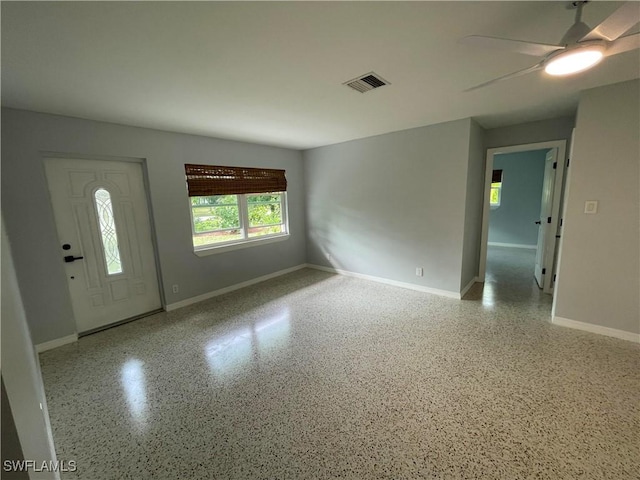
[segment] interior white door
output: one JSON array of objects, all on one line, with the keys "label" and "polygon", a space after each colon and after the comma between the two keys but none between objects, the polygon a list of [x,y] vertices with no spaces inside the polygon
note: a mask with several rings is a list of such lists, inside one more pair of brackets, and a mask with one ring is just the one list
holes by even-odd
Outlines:
[{"label": "interior white door", "polygon": [[550,236],[555,237],[555,233],[552,229],[551,219],[552,217],[555,180],[556,173],[554,167],[557,161],[557,148],[552,148],[546,154],[541,204],[540,219],[536,222],[539,226],[534,275],[539,287],[544,289],[545,283],[545,276],[547,273],[551,274],[551,270],[547,264],[551,251],[556,250],[549,245],[556,240]]},{"label": "interior white door", "polygon": [[[566,166],[566,178],[563,177],[562,181],[566,187],[559,189],[561,190],[559,211],[562,213],[557,223],[556,234],[556,250],[554,255],[553,270],[553,274],[550,280],[550,288],[553,293],[555,291],[556,274],[558,270],[560,259],[560,255],[562,243],[562,236],[564,232],[564,224],[562,219],[566,217],[566,200],[568,196],[568,192],[570,183],[569,179],[569,175],[568,160]],[[572,154],[574,142],[575,128],[572,131],[567,158],[568,159],[572,158]],[[558,179],[557,178],[556,183],[557,185]]]},{"label": "interior white door", "polygon": [[78,332],[82,333],[159,309],[161,305],[153,246],[141,164],[133,162],[46,158],[45,166],[60,245],[60,258],[64,261],[74,314]]}]

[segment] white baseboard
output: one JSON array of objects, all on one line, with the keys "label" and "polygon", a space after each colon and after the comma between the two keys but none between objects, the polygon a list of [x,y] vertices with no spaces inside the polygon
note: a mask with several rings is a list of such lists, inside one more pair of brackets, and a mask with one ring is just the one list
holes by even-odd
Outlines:
[{"label": "white baseboard", "polygon": [[422,286],[409,283],[392,280],[380,277],[357,273],[345,270],[311,264],[307,264],[307,267],[319,270],[362,279],[390,285],[398,287],[447,297],[457,299],[461,299],[461,293],[457,292],[437,289]]},{"label": "white baseboard", "polygon": [[165,311],[170,311],[187,306],[227,293],[249,286],[286,274],[305,268],[307,264],[302,264],[259,277],[243,282],[193,297],[174,303],[165,305]]},{"label": "white baseboard", "polygon": [[640,334],[611,328],[593,324],[573,320],[561,317],[553,316],[552,323],[559,326],[571,328],[616,338],[629,341],[636,343],[640,343]]},{"label": "white baseboard", "polygon": [[505,247],[512,248],[533,249],[533,250],[537,249],[537,245],[514,244],[510,243],[490,242],[489,243],[488,241],[488,245],[491,246]]},{"label": "white baseboard", "polygon": [[78,334],[73,334],[63,337],[35,345],[36,352],[39,353],[59,347],[67,344],[76,342],[78,339]]},{"label": "white baseboard", "polygon": [[475,277],[461,290],[460,294],[460,298],[464,297],[464,296],[471,288],[476,282],[479,282],[479,277]]}]

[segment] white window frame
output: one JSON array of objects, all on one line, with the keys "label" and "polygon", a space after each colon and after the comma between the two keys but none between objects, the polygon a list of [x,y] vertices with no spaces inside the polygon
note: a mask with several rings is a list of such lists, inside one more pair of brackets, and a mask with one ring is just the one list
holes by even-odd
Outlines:
[{"label": "white window frame", "polygon": [[[238,229],[242,232],[243,238],[199,246],[193,245],[193,235],[198,234],[195,231],[195,226],[193,214],[193,209],[190,196],[188,199],[192,234],[192,244],[194,249],[194,253],[198,256],[204,256],[276,242],[285,240],[289,238],[288,205],[286,190],[281,192],[267,192],[270,193],[277,193],[281,195],[281,207],[282,223],[273,225],[283,225],[285,231],[256,237],[249,237],[249,228],[256,228],[249,226],[249,218],[247,196],[260,195],[260,193],[237,194],[240,225]],[[233,230],[237,230],[236,229],[223,229],[215,231]]]}]

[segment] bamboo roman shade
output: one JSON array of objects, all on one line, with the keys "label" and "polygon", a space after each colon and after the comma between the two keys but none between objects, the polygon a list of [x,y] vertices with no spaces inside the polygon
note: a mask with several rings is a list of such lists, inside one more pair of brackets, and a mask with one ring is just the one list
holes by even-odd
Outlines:
[{"label": "bamboo roman shade", "polygon": [[493,170],[492,177],[492,183],[501,183],[502,181],[502,171],[501,169],[499,170]]},{"label": "bamboo roman shade", "polygon": [[189,197],[204,196],[275,192],[286,191],[287,183],[284,170],[259,168],[252,168],[185,164],[185,170]]}]

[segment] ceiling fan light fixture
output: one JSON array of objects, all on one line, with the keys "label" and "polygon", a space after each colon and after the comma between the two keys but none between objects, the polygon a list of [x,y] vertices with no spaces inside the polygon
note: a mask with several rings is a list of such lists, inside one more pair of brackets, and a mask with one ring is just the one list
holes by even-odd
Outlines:
[{"label": "ceiling fan light fixture", "polygon": [[604,55],[604,47],[599,45],[590,46],[564,51],[548,59],[544,68],[547,74],[555,76],[563,76],[581,72],[593,67],[601,61]]}]

